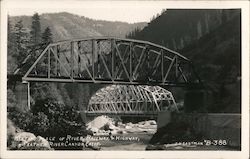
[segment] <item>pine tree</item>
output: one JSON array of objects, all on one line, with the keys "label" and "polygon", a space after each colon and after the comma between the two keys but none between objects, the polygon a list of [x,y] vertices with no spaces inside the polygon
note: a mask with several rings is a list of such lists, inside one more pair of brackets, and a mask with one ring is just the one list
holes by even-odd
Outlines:
[{"label": "pine tree", "polygon": [[8,45],[7,43],[8,47],[8,52],[9,50],[13,45],[14,47],[14,36],[12,24],[11,24],[9,16],[8,17],[8,22],[7,27],[8,25],[7,31],[7,35]]},{"label": "pine tree", "polygon": [[15,60],[14,56],[16,52],[15,39],[13,27],[11,24],[9,17],[8,15],[8,28],[7,33],[8,31],[7,38],[7,62],[8,60],[7,65],[7,69],[8,73],[12,73],[17,66],[16,64],[16,60]]},{"label": "pine tree", "polygon": [[9,16],[8,19],[8,24],[7,33],[8,31],[7,37],[7,41],[8,41],[7,45],[8,55],[12,55],[11,56],[15,53],[15,47],[14,49],[15,45],[15,38],[13,28],[9,19]]},{"label": "pine tree", "polygon": [[180,49],[184,48],[185,44],[184,45],[184,41],[182,37],[180,40]]},{"label": "pine tree", "polygon": [[197,39],[201,38],[202,36],[202,28],[201,23],[202,22],[198,21],[197,26]]},{"label": "pine tree", "polygon": [[43,33],[42,36],[42,43],[48,44],[54,41],[52,39],[52,34],[50,29],[48,26]]},{"label": "pine tree", "polygon": [[209,33],[210,27],[209,26],[210,20],[210,16],[207,12],[207,14],[205,14],[205,32],[206,34]]},{"label": "pine tree", "polygon": [[177,50],[177,47],[175,39],[173,37],[172,42],[173,46],[172,44],[174,50]]},{"label": "pine tree", "polygon": [[131,38],[132,39],[139,36],[139,34],[141,30],[140,28],[136,27],[136,28],[132,30],[132,31],[127,34],[129,35],[126,35],[126,38]]},{"label": "pine tree", "polygon": [[18,21],[15,25],[14,30],[14,36],[15,42],[14,40],[15,49],[15,53],[14,55],[16,59],[18,66],[22,61],[27,55],[28,53],[27,45],[28,47],[29,39],[29,35],[27,29],[23,27],[22,20]]},{"label": "pine tree", "polygon": [[31,33],[31,40],[30,38],[31,42],[32,48],[33,49],[41,43],[41,29],[40,20],[40,16],[37,14],[39,13],[35,13],[32,17],[32,21],[31,30],[30,35]]}]

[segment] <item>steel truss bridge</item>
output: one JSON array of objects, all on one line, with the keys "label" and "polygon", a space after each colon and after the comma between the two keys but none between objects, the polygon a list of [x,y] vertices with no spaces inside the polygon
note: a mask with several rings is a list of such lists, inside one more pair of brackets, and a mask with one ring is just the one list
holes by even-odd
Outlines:
[{"label": "steel truss bridge", "polygon": [[[200,80],[195,72],[194,67],[191,61],[179,53],[162,46],[150,42],[137,40],[109,37],[97,37],[93,38],[77,39],[52,43],[41,49],[36,50],[25,59],[21,66],[17,68],[13,75],[8,75],[8,81],[15,80],[21,80],[27,83],[29,92],[29,82],[66,82],[71,83],[75,82],[84,83],[94,83],[128,85],[141,85],[139,86],[112,86],[101,90],[97,94],[110,100],[112,99],[117,102],[111,95],[117,96],[120,102],[121,96],[116,93],[120,91],[125,93],[125,100],[120,104],[105,104],[106,99],[102,104],[98,103],[96,96],[91,99],[90,104],[88,108],[88,112],[107,111],[112,113],[131,112],[137,110],[147,111],[153,113],[150,109],[161,110],[158,104],[158,98],[150,91],[151,87],[147,87],[143,85],[156,86],[181,86],[186,87],[200,84]],[[162,100],[170,100],[164,98],[169,95],[168,91],[162,90],[165,94]],[[134,95],[138,96],[127,100],[129,95]],[[137,105],[134,107],[133,99],[137,100]],[[30,96],[28,91],[28,105],[29,105]],[[106,89],[113,89],[112,94]],[[144,97],[140,98],[141,93],[144,93]],[[161,89],[158,87],[152,87],[155,89]],[[150,107],[148,104],[155,105]],[[132,93],[133,91],[138,93]]]},{"label": "steel truss bridge", "polygon": [[20,68],[15,71],[15,75],[21,75],[23,81],[32,82],[81,82],[94,83],[117,84],[137,84],[160,85],[186,86],[186,85],[199,83],[199,79],[190,60],[178,53],[165,47],[149,42],[136,40],[107,37],[91,38],[63,41],[49,44],[38,57],[34,56],[37,54],[29,55]]},{"label": "steel truss bridge", "polygon": [[133,115],[140,116],[154,116],[158,114],[158,112],[167,110],[172,111],[178,111],[174,98],[172,93],[163,88],[158,86],[136,85],[112,85],[103,88],[97,91],[91,98],[88,105],[86,113],[89,115],[103,114],[107,115],[118,115],[129,116]]}]

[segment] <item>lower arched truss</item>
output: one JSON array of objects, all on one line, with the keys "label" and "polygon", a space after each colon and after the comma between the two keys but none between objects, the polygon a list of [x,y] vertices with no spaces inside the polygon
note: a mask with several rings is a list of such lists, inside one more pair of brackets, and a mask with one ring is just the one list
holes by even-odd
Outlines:
[{"label": "lower arched truss", "polygon": [[134,85],[112,85],[103,88],[97,91],[91,98],[88,105],[86,113],[89,114],[107,114],[130,115],[154,115],[158,114],[158,112],[171,109],[172,111],[174,110],[178,111],[174,98],[171,92],[158,86]]}]

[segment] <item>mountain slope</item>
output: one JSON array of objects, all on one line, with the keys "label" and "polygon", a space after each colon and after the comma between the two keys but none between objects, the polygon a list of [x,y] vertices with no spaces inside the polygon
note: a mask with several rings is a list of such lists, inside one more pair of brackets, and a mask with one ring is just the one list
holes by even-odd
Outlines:
[{"label": "mountain slope", "polygon": [[195,40],[199,39],[199,38],[213,30],[223,23],[229,20],[239,13],[241,11],[237,10],[205,9],[168,9],[160,15],[154,19],[142,30],[138,32],[134,33],[135,34],[128,37],[132,38],[146,40],[162,45],[174,50],[179,50],[190,44]]},{"label": "mountain slope", "polygon": [[207,109],[212,112],[218,112],[241,113],[241,48],[241,17],[242,16],[238,15],[233,18],[220,26],[208,34],[202,37],[191,45],[188,46],[181,50],[181,52],[191,59],[194,63],[196,67],[197,71],[205,83],[207,87],[211,89],[214,93],[214,104]]},{"label": "mountain slope", "polygon": [[[40,20],[42,32],[48,25],[52,31],[53,37],[53,41],[57,41],[70,39],[75,38],[81,38],[93,36],[106,36],[125,37],[126,34],[136,28],[142,28],[147,24],[143,22],[139,23],[131,24],[123,22],[113,22],[98,20],[94,20],[76,15],[64,12],[62,13],[44,14],[40,15]],[[59,102],[72,107],[78,106],[80,110],[85,109],[88,103],[90,96],[101,86],[97,85],[81,84],[74,84],[76,85],[68,84],[62,84],[52,83],[48,85],[45,83],[41,83],[38,85],[31,85],[31,97],[35,103],[37,99],[45,99],[51,97],[55,99]],[[31,27],[32,17],[30,16],[17,16],[13,17],[9,17],[10,22],[13,27],[21,19],[25,30],[29,32]],[[8,72],[13,72],[17,64],[16,60],[13,55],[13,51],[8,50]]]},{"label": "mountain slope", "polygon": [[157,43],[178,51],[192,61],[195,67],[197,72],[208,90],[212,92],[211,104],[207,109],[208,112],[239,113],[241,112],[241,38],[241,15],[240,10],[168,10],[152,21],[142,31],[134,32],[132,38],[145,40]]},{"label": "mountain slope", "polygon": [[[168,10],[149,23],[144,29],[134,34],[131,38],[151,41],[178,51],[185,56],[191,59],[196,64],[199,71],[204,80],[209,81],[218,81],[222,82],[225,78],[222,74],[215,77],[216,74],[211,75],[205,71],[203,71],[204,67],[213,67],[213,70],[224,68],[230,68],[234,67],[238,70],[240,70],[241,38],[241,15],[239,10],[191,10],[183,9],[179,10],[173,9],[175,10]],[[236,71],[233,79],[236,79],[240,75],[240,71]],[[188,27],[193,26],[195,27]]]},{"label": "mountain slope", "polygon": [[[209,81],[215,81],[221,83],[230,83],[236,80],[241,74],[241,19],[239,14],[232,19],[216,28],[216,29],[205,35],[198,40],[187,46],[180,51],[185,55],[191,59],[197,67],[197,68],[204,80]],[[218,71],[220,72],[218,75]],[[210,75],[213,74],[213,76]]]},{"label": "mountain slope", "polygon": [[[85,17],[72,14],[66,12],[63,12],[59,13],[51,13],[41,14],[40,17],[42,30],[44,30],[44,28],[48,26],[51,28],[53,35],[53,41],[57,41],[74,38],[80,38],[92,36],[108,36],[125,37],[126,34],[136,28],[142,28],[147,24],[143,22],[131,24],[123,22],[114,22],[98,20],[93,20]],[[15,17],[10,17],[10,19],[11,23],[15,24],[17,21],[22,20],[24,25],[24,27],[29,28],[31,27],[31,16],[13,16]]]}]

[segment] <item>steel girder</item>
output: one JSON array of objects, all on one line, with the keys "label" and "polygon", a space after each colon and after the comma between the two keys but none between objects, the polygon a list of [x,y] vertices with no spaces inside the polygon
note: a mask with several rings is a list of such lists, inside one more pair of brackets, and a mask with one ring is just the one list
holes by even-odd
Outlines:
[{"label": "steel girder", "polygon": [[58,42],[50,44],[46,47],[38,57],[34,57],[34,55],[29,55],[29,57],[33,57],[33,61],[25,59],[23,66],[14,72],[17,75],[23,74],[22,80],[25,81],[58,82],[82,82],[95,83],[118,84],[137,84],[160,85],[170,85],[181,86],[193,83],[199,83],[200,81],[193,68],[193,66],[189,59],[174,51],[162,46],[150,42],[128,39],[108,37],[101,37],[96,38],[89,38]]},{"label": "steel girder", "polygon": [[134,85],[110,85],[112,86],[107,86],[99,90],[93,95],[89,101],[86,113],[94,115],[93,114],[97,115],[101,114],[133,115],[157,115],[159,111],[169,110],[174,111],[174,110],[178,111],[174,98],[171,92],[158,86]]}]

